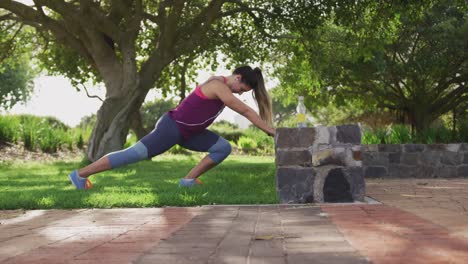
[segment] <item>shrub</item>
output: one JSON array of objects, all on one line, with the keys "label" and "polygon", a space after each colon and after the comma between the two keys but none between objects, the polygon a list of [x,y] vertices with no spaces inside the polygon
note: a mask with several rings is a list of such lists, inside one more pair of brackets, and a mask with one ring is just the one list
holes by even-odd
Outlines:
[{"label": "shrub", "polygon": [[238,141],[237,144],[237,145],[243,152],[248,153],[255,152],[257,147],[257,142],[255,141],[251,138],[245,136],[241,136]]},{"label": "shrub", "polygon": [[461,120],[458,125],[458,140],[461,142],[468,142],[468,118]]},{"label": "shrub", "polygon": [[265,133],[261,130],[255,127],[250,127],[244,131],[244,136],[253,140],[257,145],[257,146],[254,151],[250,151],[258,154],[269,155],[274,153],[274,139],[270,136]]},{"label": "shrub", "polygon": [[20,138],[20,134],[18,129],[20,125],[19,126],[19,121],[18,119],[13,117],[14,116],[0,116],[0,142],[7,142],[16,143],[19,138]]},{"label": "shrub", "polygon": [[213,124],[210,128],[210,130],[211,130],[224,138],[229,141],[237,142],[239,139],[243,134],[242,129],[241,131],[237,125],[236,125],[223,120],[224,121],[217,122]]},{"label": "shrub", "polygon": [[410,129],[405,125],[399,124],[397,125],[392,125],[390,133],[388,143],[391,144],[401,144],[408,143],[412,141],[412,138]]}]

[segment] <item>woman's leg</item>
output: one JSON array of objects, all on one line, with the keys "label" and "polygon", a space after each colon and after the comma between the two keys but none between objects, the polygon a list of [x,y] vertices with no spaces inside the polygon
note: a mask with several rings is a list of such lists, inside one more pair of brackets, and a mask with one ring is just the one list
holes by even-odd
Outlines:
[{"label": "woman's leg", "polygon": [[154,130],[144,137],[134,145],[126,149],[110,153],[85,167],[71,173],[69,176],[73,184],[79,189],[83,189],[85,178],[102,171],[120,167],[156,156],[166,151],[177,143],[181,142],[182,138],[181,134],[174,121],[166,114],[161,117],[156,125]]},{"label": "woman's leg", "polygon": [[212,132],[206,129],[204,132],[195,135],[188,140],[183,142],[181,146],[188,149],[201,152],[209,152],[209,154],[202,159],[186,176],[185,179],[195,179],[207,171],[223,161],[231,152],[232,148],[230,144],[227,140]]}]

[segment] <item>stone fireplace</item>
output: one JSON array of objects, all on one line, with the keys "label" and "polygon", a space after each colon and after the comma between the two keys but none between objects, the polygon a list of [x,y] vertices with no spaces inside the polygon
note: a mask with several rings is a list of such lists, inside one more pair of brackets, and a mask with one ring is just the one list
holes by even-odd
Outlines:
[{"label": "stone fireplace", "polygon": [[365,185],[361,157],[361,131],[359,125],[345,125],[328,127],[321,126],[310,128],[277,128],[275,142],[277,189],[281,203],[341,202],[364,201]]}]

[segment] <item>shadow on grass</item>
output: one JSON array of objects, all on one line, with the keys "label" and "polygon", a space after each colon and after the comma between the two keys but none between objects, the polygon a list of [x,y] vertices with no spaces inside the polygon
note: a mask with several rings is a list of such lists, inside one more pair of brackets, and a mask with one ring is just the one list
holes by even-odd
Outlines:
[{"label": "shadow on grass", "polygon": [[274,173],[274,163],[272,158],[254,157],[231,157],[224,162],[201,177],[205,185],[188,188],[179,188],[178,183],[180,178],[184,177],[199,160],[198,157],[186,156],[158,158],[152,161],[144,161],[121,168],[100,173],[91,177],[94,187],[87,191],[74,189],[68,179],[68,174],[79,166],[80,162],[57,162],[49,164],[30,164],[23,166],[13,166],[0,172],[0,209],[94,208],[135,207],[187,206],[214,204],[254,204],[277,203]]}]

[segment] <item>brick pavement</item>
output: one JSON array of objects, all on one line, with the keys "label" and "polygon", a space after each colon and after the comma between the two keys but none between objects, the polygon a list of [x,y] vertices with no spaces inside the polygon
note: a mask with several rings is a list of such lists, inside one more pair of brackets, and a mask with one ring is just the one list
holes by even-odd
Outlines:
[{"label": "brick pavement", "polygon": [[0,211],[0,263],[188,263],[238,263],[261,264],[343,263],[465,263],[468,258],[468,222],[466,218],[468,179],[444,180],[367,180],[368,195],[384,203],[375,205],[365,204],[278,205],[262,206],[214,206],[183,208],[105,209],[8,211]]}]

